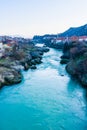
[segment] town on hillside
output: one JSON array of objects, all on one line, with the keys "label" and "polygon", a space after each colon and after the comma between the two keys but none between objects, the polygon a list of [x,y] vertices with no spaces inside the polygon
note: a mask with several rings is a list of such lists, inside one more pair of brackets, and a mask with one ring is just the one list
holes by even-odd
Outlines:
[{"label": "town on hillside", "polygon": [[26,39],[22,37],[16,37],[4,36],[0,36],[0,57],[1,57],[5,56],[6,52],[7,49],[9,54],[11,50],[14,46],[18,47],[19,45],[20,44],[25,43],[25,44],[33,42],[31,40],[31,39],[26,38],[28,39]]}]

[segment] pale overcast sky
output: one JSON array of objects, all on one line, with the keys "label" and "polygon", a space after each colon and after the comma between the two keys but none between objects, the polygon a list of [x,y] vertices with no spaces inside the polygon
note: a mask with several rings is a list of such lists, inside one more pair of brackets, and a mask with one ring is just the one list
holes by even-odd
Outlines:
[{"label": "pale overcast sky", "polygon": [[56,34],[64,31],[70,27],[72,26],[76,27],[77,26],[83,25],[87,23],[87,0],[0,0],[0,35],[22,35],[28,37],[35,35],[35,34],[39,35],[48,34],[46,33],[52,34]]}]

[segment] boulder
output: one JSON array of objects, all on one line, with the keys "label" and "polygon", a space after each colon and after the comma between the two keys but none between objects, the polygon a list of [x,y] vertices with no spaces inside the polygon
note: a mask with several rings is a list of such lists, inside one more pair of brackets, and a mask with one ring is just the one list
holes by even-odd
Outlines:
[{"label": "boulder", "polygon": [[29,68],[34,69],[38,68],[34,65],[33,65]]},{"label": "boulder", "polygon": [[22,76],[21,72],[18,71],[14,69],[4,67],[0,67],[0,78],[1,86],[5,85],[9,85],[19,83],[22,81]]},{"label": "boulder", "polygon": [[24,65],[24,70],[28,70],[30,67],[26,62]]},{"label": "boulder", "polygon": [[63,59],[65,58],[61,59],[60,63],[63,64],[67,64],[69,61],[69,59]]}]

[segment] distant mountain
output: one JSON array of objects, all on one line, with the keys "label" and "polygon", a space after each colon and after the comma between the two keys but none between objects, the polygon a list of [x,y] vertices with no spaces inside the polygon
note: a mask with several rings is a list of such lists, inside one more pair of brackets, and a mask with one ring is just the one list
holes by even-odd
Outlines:
[{"label": "distant mountain", "polygon": [[55,34],[46,34],[41,36],[39,35],[35,35],[33,38],[33,40],[41,39],[41,40],[45,38],[53,38],[58,36]]},{"label": "distant mountain", "polygon": [[79,27],[72,27],[67,30],[64,32],[58,35],[61,37],[65,37],[78,36],[85,36],[86,35],[87,37],[87,24],[84,25]]},{"label": "distant mountain", "polygon": [[58,36],[61,37],[65,37],[78,36],[87,36],[87,24],[84,25],[79,27],[72,27],[65,31],[65,32],[58,34],[46,34],[41,36],[39,35],[35,35],[33,38],[34,42],[44,43],[45,42],[49,42],[47,41],[53,38],[57,38]]}]

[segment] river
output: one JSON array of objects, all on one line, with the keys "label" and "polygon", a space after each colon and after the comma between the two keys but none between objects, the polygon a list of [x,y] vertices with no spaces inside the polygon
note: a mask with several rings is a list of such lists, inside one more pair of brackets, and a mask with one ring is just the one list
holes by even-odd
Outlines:
[{"label": "river", "polygon": [[62,52],[51,48],[49,52],[44,54],[43,59],[43,63],[39,65],[37,65],[37,69],[33,70],[23,71],[23,80],[20,84],[7,87],[8,86],[6,86],[0,90],[0,130],[87,130],[87,94],[85,89],[80,86],[77,81],[75,81],[69,77],[65,70],[65,65],[62,65],[59,63]]}]

